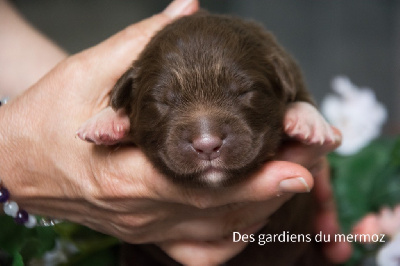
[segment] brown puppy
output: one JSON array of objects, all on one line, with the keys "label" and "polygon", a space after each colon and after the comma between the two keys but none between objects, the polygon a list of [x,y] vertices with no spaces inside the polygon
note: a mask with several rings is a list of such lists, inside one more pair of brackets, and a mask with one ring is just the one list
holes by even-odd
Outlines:
[{"label": "brown puppy", "polygon": [[[271,159],[284,137],[290,136],[307,143],[334,142],[334,136],[329,126],[313,106],[311,98],[304,85],[300,71],[293,59],[278,45],[273,36],[257,24],[228,16],[211,15],[205,12],[200,12],[194,15],[182,18],[167,26],[154,36],[140,56],[119,80],[111,93],[110,106],[81,126],[77,133],[80,138],[99,144],[110,145],[123,142],[133,143],[141,148],[159,171],[175,182],[184,185],[209,187],[215,189],[242,180],[258,169],[260,165]],[[273,216],[265,232],[280,233],[286,230],[305,234],[310,232],[308,212],[293,212],[293,208],[310,209],[307,198],[292,200]],[[292,251],[288,243],[279,246],[253,247],[249,246],[243,254],[250,253],[258,262],[266,260],[273,265],[293,265],[305,249],[294,247]],[[293,257],[281,258],[274,264],[272,258],[286,251]],[[230,262],[235,266],[242,260],[240,255]],[[251,265],[248,260],[243,260],[247,265]]]}]

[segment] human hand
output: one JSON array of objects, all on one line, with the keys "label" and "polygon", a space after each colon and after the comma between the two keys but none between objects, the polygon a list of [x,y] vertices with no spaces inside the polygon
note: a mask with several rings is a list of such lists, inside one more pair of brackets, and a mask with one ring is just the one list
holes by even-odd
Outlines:
[{"label": "human hand", "polygon": [[132,26],[96,46],[65,60],[25,93],[0,109],[0,119],[6,127],[0,128],[1,144],[0,154],[2,179],[13,197],[24,209],[33,213],[65,219],[83,224],[131,243],[157,242],[171,256],[181,262],[203,261],[215,264],[225,261],[245,248],[245,243],[238,243],[233,247],[230,237],[233,231],[253,233],[263,226],[268,216],[280,207],[295,192],[307,192],[313,185],[312,176],[305,168],[297,164],[281,161],[271,162],[261,169],[258,174],[244,183],[219,191],[194,190],[176,186],[154,170],[150,163],[140,150],[130,147],[116,149],[95,146],[74,138],[75,131],[82,123],[108,105],[108,94],[114,84],[140,52],[154,32],[179,15],[190,14],[199,8],[197,1],[177,0],[162,13]]}]

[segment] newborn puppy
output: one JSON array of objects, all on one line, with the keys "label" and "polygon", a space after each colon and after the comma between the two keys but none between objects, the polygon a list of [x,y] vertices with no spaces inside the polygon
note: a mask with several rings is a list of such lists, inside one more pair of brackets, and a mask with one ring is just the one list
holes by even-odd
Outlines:
[{"label": "newborn puppy", "polygon": [[216,187],[228,185],[244,178],[259,168],[260,165],[271,159],[285,134],[308,143],[333,142],[333,135],[331,129],[312,104],[311,98],[305,87],[298,67],[288,54],[278,45],[273,36],[254,23],[226,16],[210,15],[203,11],[194,15],[182,18],[166,27],[153,38],[139,57],[119,80],[111,93],[110,107],[88,121],[76,132],[80,138],[99,144],[110,145],[123,142],[133,143],[140,147],[157,168],[169,178],[178,183]]},{"label": "newborn puppy", "polygon": [[[299,68],[294,61],[277,43],[274,37],[257,24],[228,16],[212,15],[202,11],[194,15],[182,18],[167,26],[154,36],[140,56],[118,81],[111,93],[110,106],[83,124],[77,133],[80,138],[98,144],[110,145],[129,142],[140,147],[159,171],[176,183],[188,186],[200,186],[213,189],[239,182],[250,175],[273,156],[284,138],[292,137],[309,144],[334,142],[334,136],[330,127],[315,108],[303,82]],[[307,215],[311,209],[308,197],[292,200],[273,216],[265,231],[280,233],[284,230],[309,230],[310,219]],[[292,252],[293,262],[299,259],[294,255],[304,249],[294,248],[291,252],[287,243],[282,245],[279,252],[275,246],[253,247],[247,247],[253,259],[260,256],[260,261],[272,261],[276,254]],[[250,260],[243,259],[247,266]],[[301,216],[295,209],[303,211]],[[233,265],[241,262],[240,257]]]}]

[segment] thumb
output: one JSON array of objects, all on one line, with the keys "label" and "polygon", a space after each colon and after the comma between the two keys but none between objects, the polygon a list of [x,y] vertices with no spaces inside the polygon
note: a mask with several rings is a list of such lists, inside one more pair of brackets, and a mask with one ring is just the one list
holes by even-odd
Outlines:
[{"label": "thumb", "polygon": [[[151,17],[129,26],[91,49],[91,53],[98,55],[90,58],[96,58],[101,61],[96,65],[102,66],[108,70],[106,71],[112,71],[118,76],[120,76],[138,56],[150,40],[152,36],[173,20],[183,16],[192,14],[198,10],[199,6],[198,0],[175,0],[168,5],[162,12]],[[102,54],[101,58],[97,57]]]},{"label": "thumb", "polygon": [[[203,209],[217,207],[234,203],[267,201],[283,195],[288,198],[294,193],[308,192],[312,189],[314,182],[310,172],[305,168],[298,164],[284,161],[272,161],[267,163],[255,174],[242,182],[222,190],[210,190],[198,189],[182,190],[182,188],[169,186],[170,189],[166,190],[167,185],[162,178],[153,183],[153,188],[157,191],[157,195],[161,197],[165,200],[187,204]],[[158,176],[152,175],[153,179]]]}]

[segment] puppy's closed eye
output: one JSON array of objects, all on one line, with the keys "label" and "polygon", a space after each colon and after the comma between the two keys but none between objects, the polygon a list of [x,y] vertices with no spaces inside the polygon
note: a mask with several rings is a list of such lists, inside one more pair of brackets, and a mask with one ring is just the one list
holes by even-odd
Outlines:
[{"label": "puppy's closed eye", "polygon": [[256,90],[250,89],[251,90],[247,90],[239,93],[241,94],[238,95],[238,99],[243,103],[249,104],[249,103],[254,96],[255,96],[256,92]]},{"label": "puppy's closed eye", "polygon": [[273,96],[269,94],[266,87],[252,87],[252,88],[240,92],[238,96],[238,101],[239,99],[240,103],[249,107],[256,108],[262,107],[262,105],[266,103]]}]

